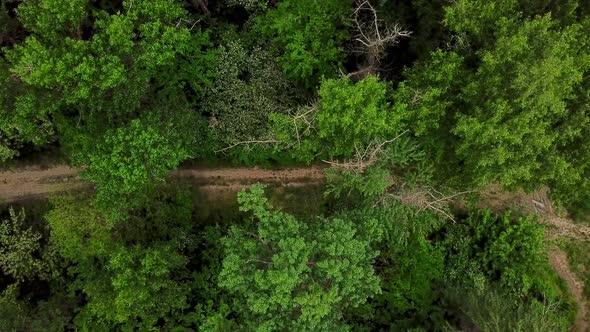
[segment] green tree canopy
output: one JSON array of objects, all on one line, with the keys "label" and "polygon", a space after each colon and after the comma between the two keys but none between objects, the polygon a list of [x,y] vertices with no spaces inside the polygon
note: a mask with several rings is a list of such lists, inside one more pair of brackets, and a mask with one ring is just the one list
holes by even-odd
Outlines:
[{"label": "green tree canopy", "polygon": [[256,222],[249,227],[232,226],[228,235],[224,240],[225,256],[219,279],[220,286],[228,290],[235,300],[234,308],[244,326],[263,331],[290,329],[328,331],[338,328],[343,310],[348,307],[355,307],[365,302],[368,298],[380,292],[379,281],[372,266],[378,252],[371,248],[374,241],[378,240],[380,233],[375,220],[357,221],[338,218],[312,220],[305,223],[283,212],[273,211],[264,196],[262,186],[256,185],[249,191],[242,191],[238,197],[241,211],[253,213]]},{"label": "green tree canopy", "polygon": [[355,152],[355,148],[361,149],[371,142],[391,138],[401,132],[402,127],[398,115],[389,110],[389,105],[386,98],[388,90],[387,83],[374,76],[370,76],[354,84],[350,79],[335,79],[323,81],[319,90],[318,121],[318,127],[319,137],[331,156],[350,156]]},{"label": "green tree canopy", "polygon": [[278,3],[276,9],[268,11],[257,19],[254,31],[259,31],[279,48],[279,61],[287,78],[301,82],[305,86],[310,88],[315,86],[323,76],[327,78],[333,77],[344,60],[342,45],[348,36],[348,20],[352,12],[352,0],[335,1],[295,0],[285,0]]}]

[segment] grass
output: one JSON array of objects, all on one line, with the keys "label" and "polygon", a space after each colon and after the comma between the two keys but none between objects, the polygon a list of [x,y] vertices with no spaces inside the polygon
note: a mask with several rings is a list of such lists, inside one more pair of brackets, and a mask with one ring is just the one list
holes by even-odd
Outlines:
[{"label": "grass", "polygon": [[567,253],[570,265],[573,271],[578,277],[578,279],[584,282],[584,295],[586,299],[590,299],[590,243],[577,240],[568,240],[564,242],[563,246]]}]

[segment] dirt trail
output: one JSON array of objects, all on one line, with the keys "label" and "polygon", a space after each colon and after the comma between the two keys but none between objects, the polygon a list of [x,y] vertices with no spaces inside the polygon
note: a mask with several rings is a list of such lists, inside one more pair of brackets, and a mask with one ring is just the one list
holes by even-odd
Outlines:
[{"label": "dirt trail", "polygon": [[585,301],[583,293],[584,287],[583,283],[578,280],[576,275],[572,271],[569,265],[567,254],[562,250],[558,248],[553,248],[549,254],[549,258],[552,265],[560,277],[566,281],[570,289],[575,300],[579,304],[578,315],[574,327],[574,331],[584,332],[586,331],[590,331],[590,326],[588,306]]},{"label": "dirt trail", "polygon": [[[305,168],[290,168],[274,170],[268,170],[257,168],[182,169],[171,172],[174,177],[187,179],[207,192],[222,191],[238,191],[245,186],[256,182],[267,183],[275,183],[287,186],[302,186],[323,181],[323,170],[319,167],[307,167]],[[45,196],[59,192],[83,188],[91,188],[90,184],[80,179],[78,175],[80,170],[66,166],[55,166],[45,169],[38,167],[27,167],[4,172],[0,172],[0,200],[4,202],[13,202],[21,200]]]},{"label": "dirt trail", "polygon": [[480,207],[486,207],[491,209],[496,212],[501,212],[508,209],[530,213],[537,213],[541,216],[541,221],[550,226],[547,234],[552,238],[567,237],[582,241],[590,241],[590,227],[583,224],[575,223],[570,219],[557,214],[549,197],[549,192],[547,187],[531,193],[527,193],[521,190],[514,192],[508,192],[504,191],[498,186],[493,185],[480,192],[481,196]]},{"label": "dirt trail", "polygon": [[29,167],[0,173],[0,199],[5,202],[11,202],[25,199],[45,196],[57,192],[79,188],[85,185],[78,177],[78,170],[67,166],[57,166],[44,169],[37,167]]}]

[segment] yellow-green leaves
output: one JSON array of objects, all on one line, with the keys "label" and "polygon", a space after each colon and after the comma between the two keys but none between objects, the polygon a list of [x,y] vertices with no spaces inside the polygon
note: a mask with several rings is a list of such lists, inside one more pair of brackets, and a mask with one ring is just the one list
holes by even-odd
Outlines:
[{"label": "yellow-green leaves", "polygon": [[32,0],[25,2],[19,6],[17,11],[21,21],[27,30],[31,31],[44,39],[48,39],[57,42],[61,34],[65,34],[72,37],[80,33],[81,24],[88,15],[89,0]]},{"label": "yellow-green leaves", "polygon": [[551,177],[554,168],[563,166],[558,146],[560,134],[570,135],[575,127],[554,131],[555,126],[565,122],[570,115],[567,104],[574,96],[574,91],[581,82],[585,71],[590,69],[583,55],[583,40],[580,26],[574,25],[559,30],[548,15],[524,22],[517,30],[499,34],[494,48],[481,52],[481,63],[473,80],[464,90],[464,99],[469,111],[459,115],[454,132],[462,139],[456,150],[475,173],[479,183],[486,183],[497,180],[507,186],[537,184],[545,177]]},{"label": "yellow-green leaves", "polygon": [[[89,157],[89,165],[84,174],[86,178],[94,182],[97,187],[97,198],[102,205],[114,212],[116,206],[133,205],[133,200],[142,198],[158,180],[162,180],[168,170],[176,167],[180,162],[188,157],[188,152],[180,142],[171,132],[169,128],[157,128],[144,121],[138,119],[130,122],[128,126],[122,127],[108,132]],[[125,197],[129,202],[120,202]]]},{"label": "yellow-green leaves", "polygon": [[369,143],[384,139],[393,138],[401,131],[401,125],[396,114],[388,110],[387,94],[388,84],[374,76],[369,76],[361,81],[354,83],[348,79],[327,80],[322,82],[319,92],[318,127],[320,139],[330,148],[328,152],[330,156],[348,157],[352,155],[356,149],[363,149]]}]

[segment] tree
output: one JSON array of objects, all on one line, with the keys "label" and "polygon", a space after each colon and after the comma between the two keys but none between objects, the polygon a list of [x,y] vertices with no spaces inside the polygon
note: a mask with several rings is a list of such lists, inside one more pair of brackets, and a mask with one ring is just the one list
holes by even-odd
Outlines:
[{"label": "tree", "polygon": [[33,230],[31,226],[27,226],[25,222],[25,213],[22,209],[18,214],[11,207],[9,210],[10,218],[0,223],[0,266],[2,273],[9,275],[19,282],[38,280],[50,280],[54,277],[54,273],[57,262],[52,250],[43,245],[41,240],[42,236],[40,232]]},{"label": "tree", "polygon": [[513,218],[509,212],[501,216],[494,215],[488,210],[477,210],[470,213],[464,223],[454,225],[450,227],[443,244],[448,256],[447,279],[454,283],[471,286],[481,290],[485,287],[484,277],[494,281],[498,281],[518,297],[523,297],[533,293],[541,294],[544,290],[540,289],[543,285],[539,271],[543,264],[547,265],[543,228],[534,218],[528,216]]},{"label": "tree", "polygon": [[124,219],[114,220],[108,219],[94,204],[90,197],[63,196],[52,199],[52,209],[47,215],[52,237],[58,251],[68,263],[73,280],[69,281],[71,289],[84,295],[85,304],[75,318],[76,328],[96,330],[133,329],[149,330],[162,325],[175,326],[188,307],[190,273],[186,269],[189,259],[185,254],[193,251],[197,243],[190,231],[191,227],[192,203],[187,192],[163,188],[159,194],[127,213]]},{"label": "tree", "polygon": [[364,149],[369,143],[382,141],[396,136],[402,129],[398,116],[388,111],[387,92],[387,83],[374,76],[370,76],[356,83],[352,83],[349,79],[327,80],[322,82],[319,92],[319,102],[317,118],[317,125],[319,138],[325,147],[330,157],[347,157],[352,156],[356,149]]},{"label": "tree", "polygon": [[13,158],[19,155],[20,150],[26,145],[40,146],[45,144],[54,142],[57,138],[56,131],[52,122],[49,116],[56,110],[55,99],[43,97],[35,90],[25,94],[26,89],[24,85],[10,73],[9,66],[4,59],[0,58],[0,161],[5,161]]},{"label": "tree", "polygon": [[[119,174],[125,181],[122,192],[142,191],[130,186],[144,184],[148,165],[134,175],[130,175],[137,165],[126,164],[125,158],[102,160],[111,148],[104,145],[97,150],[94,145],[98,141],[106,141],[113,145],[120,144],[122,149],[133,148],[129,137],[123,144],[123,136],[139,129],[146,117],[167,123],[166,132],[172,127],[180,134],[175,139],[186,135],[182,141],[172,142],[173,137],[155,138],[155,128],[151,128],[144,138],[154,139],[159,149],[165,144],[176,146],[188,142],[193,143],[200,135],[192,129],[200,126],[200,120],[192,107],[211,78],[209,71],[214,59],[205,49],[209,45],[208,36],[194,27],[196,23],[187,19],[189,15],[180,2],[172,0],[142,0],[124,1],[116,12],[99,4],[95,9],[85,0],[66,2],[46,0],[35,0],[20,4],[17,10],[24,25],[31,32],[24,42],[5,50],[10,78],[3,75],[0,90],[5,90],[13,84],[15,88],[9,92],[0,91],[0,140],[18,144],[1,144],[5,147],[0,151],[4,159],[14,155],[22,143],[31,143],[37,146],[52,142],[58,138],[73,163],[82,166],[89,164],[88,179],[103,181],[97,184],[100,188],[107,187],[104,182],[120,170],[108,168],[124,165],[122,172],[128,172],[126,176]],[[180,152],[176,149],[170,162],[165,162],[162,166],[173,167],[182,159],[188,156],[188,151]],[[147,148],[145,141],[134,146]],[[163,173],[159,169],[154,177],[160,177]],[[142,163],[137,155],[133,162]]]},{"label": "tree", "polygon": [[[119,208],[133,208],[142,200],[146,198],[153,186],[166,175],[168,170],[176,167],[180,162],[188,157],[189,153],[178,137],[172,132],[173,128],[160,128],[138,120],[132,120],[129,126],[112,131],[107,132],[102,143],[97,145],[95,151],[90,155],[88,168],[84,172],[83,176],[96,184],[98,204],[111,213],[117,213]],[[119,201],[124,197],[127,201]]]},{"label": "tree", "polygon": [[582,33],[585,22],[568,24],[554,19],[549,15],[528,17],[518,1],[505,0],[492,2],[459,1],[446,9],[446,25],[455,32],[455,42],[451,44],[452,52],[435,51],[428,62],[415,66],[407,72],[407,78],[396,91],[394,109],[403,114],[436,164],[439,179],[453,179],[456,184],[471,186],[499,182],[507,188],[523,187],[530,189],[549,183],[555,188],[582,184],[586,167],[579,163],[585,151],[571,145],[583,137],[582,131],[588,121],[583,90],[585,73],[590,69],[589,55],[584,50],[589,41]]},{"label": "tree", "polygon": [[[275,62],[269,52],[260,46],[249,47],[237,33],[227,32],[223,37],[214,72],[216,77],[211,86],[206,90],[202,106],[204,111],[211,114],[209,126],[216,140],[221,144],[223,152],[239,156],[245,153],[243,148],[248,148],[249,144],[239,144],[244,142],[269,141],[269,116],[274,113],[284,114],[292,102],[293,90],[292,86],[284,77],[279,66]],[[231,145],[235,148],[223,150]],[[256,153],[264,154],[257,150]]]},{"label": "tree", "polygon": [[359,327],[371,330],[402,330],[421,329],[428,330],[435,329],[443,324],[442,309],[437,304],[440,298],[439,283],[443,276],[445,262],[443,252],[430,239],[444,226],[445,220],[430,211],[424,211],[395,201],[374,206],[367,206],[345,213],[353,218],[356,214],[361,218],[374,218],[384,231],[378,246],[380,253],[375,262],[375,267],[381,280],[382,292],[357,309],[350,310],[348,314],[351,321],[356,321]]},{"label": "tree", "polygon": [[73,315],[73,308],[77,301],[76,297],[70,294],[64,289],[63,262],[54,244],[44,236],[46,232],[28,217],[23,209],[17,213],[13,208],[8,208],[9,218],[0,222],[0,330],[11,331],[63,331]]},{"label": "tree", "polygon": [[352,0],[334,1],[296,0],[285,0],[278,3],[276,9],[270,10],[256,19],[255,32],[259,32],[274,43],[279,51],[278,61],[288,79],[297,81],[308,88],[315,87],[322,77],[330,78],[334,76],[344,59],[342,45],[348,36],[348,19],[352,12]]},{"label": "tree", "polygon": [[225,256],[219,278],[219,285],[227,290],[234,298],[234,308],[244,326],[261,330],[299,329],[304,330],[332,330],[341,325],[342,310],[362,304],[370,297],[380,292],[379,281],[372,267],[374,259],[379,253],[372,248],[372,243],[378,240],[380,232],[375,220],[355,221],[342,218],[320,219],[303,222],[288,214],[272,210],[263,194],[263,187],[255,184],[249,191],[241,191],[238,196],[241,211],[252,212],[257,222],[249,227],[232,226],[229,233],[224,239]]},{"label": "tree", "polygon": [[64,195],[52,197],[50,203],[52,207],[45,216],[45,218],[50,228],[51,240],[55,245],[60,255],[65,259],[80,264],[107,257],[114,243],[112,235],[113,224],[108,222],[101,214],[89,198],[71,195]]},{"label": "tree", "polygon": [[569,181],[577,173],[571,171],[567,157],[560,152],[560,146],[580,136],[580,126],[589,122],[588,114],[568,109],[568,102],[574,98],[576,88],[582,81],[585,72],[590,69],[590,58],[583,50],[585,44],[581,25],[574,25],[558,30],[548,15],[526,22],[516,31],[502,30],[493,49],[481,53],[481,63],[472,82],[464,88],[463,95],[471,113],[459,115],[454,131],[461,139],[457,148],[458,155],[464,160],[468,169],[472,171],[479,183],[487,183],[496,180],[507,186],[522,185],[537,185],[551,179],[563,177],[563,181]]}]

